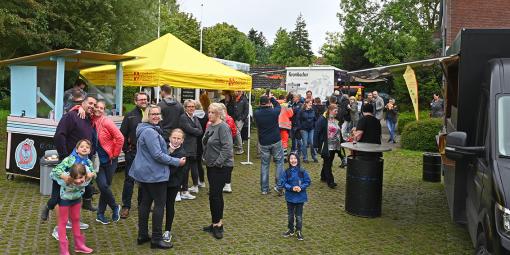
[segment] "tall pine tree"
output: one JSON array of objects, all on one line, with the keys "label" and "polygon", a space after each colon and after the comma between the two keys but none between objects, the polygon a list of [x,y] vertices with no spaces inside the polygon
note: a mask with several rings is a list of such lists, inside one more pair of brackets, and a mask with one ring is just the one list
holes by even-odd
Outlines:
[{"label": "tall pine tree", "polygon": [[306,23],[301,13],[296,20],[295,29],[290,33],[290,37],[293,45],[292,50],[292,54],[294,58],[294,64],[299,65],[306,64],[310,64],[312,60],[313,54],[311,47],[311,41],[309,38],[309,34],[306,28]]}]

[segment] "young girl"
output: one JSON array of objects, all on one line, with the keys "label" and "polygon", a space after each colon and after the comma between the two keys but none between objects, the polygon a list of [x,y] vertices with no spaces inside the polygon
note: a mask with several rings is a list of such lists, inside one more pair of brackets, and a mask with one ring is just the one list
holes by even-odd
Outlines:
[{"label": "young girl", "polygon": [[[285,197],[287,202],[288,214],[288,231],[283,234],[284,238],[294,235],[296,229],[297,240],[303,240],[304,238],[302,234],[302,216],[304,203],[307,202],[307,194],[306,189],[310,186],[311,182],[309,175],[305,169],[301,168],[298,156],[294,153],[290,153],[288,158],[289,168],[282,173],[279,179],[280,181],[280,186],[285,189]],[[294,222],[294,217],[295,219],[295,225]]]},{"label": "young girl", "polygon": [[71,167],[69,171],[63,174],[69,176],[66,178],[61,178],[61,175],[55,175],[53,171],[50,175],[55,180],[61,185],[59,207],[58,226],[60,249],[60,254],[65,255],[69,254],[68,243],[66,236],[66,224],[69,218],[71,219],[73,235],[74,235],[75,249],[75,253],[91,253],[94,251],[85,245],[85,239],[81,232],[79,224],[81,204],[81,198],[85,190],[85,188],[89,183],[91,179],[89,173],[92,173],[87,170],[85,164],[75,163]]},{"label": "young girl", "polygon": [[[179,192],[182,181],[187,177],[186,173],[186,169],[182,166],[176,167],[170,165],[170,175],[167,188],[166,213],[166,222],[164,231],[163,236],[163,241],[170,243],[172,238],[172,234],[171,233],[174,215],[175,213],[174,207],[177,195]],[[176,128],[171,131],[169,139],[170,140],[169,149],[169,156],[176,158],[181,158],[185,157],[186,153],[182,146],[185,136],[184,131],[178,128]]]},{"label": "young girl", "polygon": [[[83,139],[78,141],[76,146],[70,155],[62,160],[51,172],[51,176],[55,181],[53,184],[53,188],[52,192],[51,197],[48,202],[48,206],[45,207],[45,216],[47,220],[50,208],[53,209],[57,205],[58,205],[61,199],[61,195],[62,191],[57,179],[62,179],[65,183],[70,183],[71,180],[69,174],[70,169],[72,165],[78,163],[84,165],[89,172],[87,173],[88,179],[96,177],[97,171],[93,167],[93,163],[88,157],[90,153],[91,149],[91,143],[88,139]],[[58,242],[59,236],[58,225],[53,230],[52,235]],[[81,223],[80,224],[81,229],[87,229],[88,225]],[[70,225],[72,223],[67,223]]]}]

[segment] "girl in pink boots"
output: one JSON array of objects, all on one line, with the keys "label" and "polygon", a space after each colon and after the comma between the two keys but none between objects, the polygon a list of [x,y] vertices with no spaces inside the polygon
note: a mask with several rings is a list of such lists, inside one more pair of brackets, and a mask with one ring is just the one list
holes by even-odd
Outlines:
[{"label": "girl in pink boots", "polygon": [[[74,162],[67,171],[57,175],[54,171],[49,175],[61,185],[58,218],[58,230],[60,250],[61,255],[69,255],[68,240],[66,236],[66,225],[70,217],[72,226],[72,231],[74,236],[75,250],[76,253],[92,253],[93,250],[85,245],[85,239],[80,229],[80,221],[81,198],[89,182],[95,177],[95,173],[91,172],[84,164]],[[76,151],[81,155],[87,155],[90,151],[90,142],[83,140],[78,143]],[[66,164],[69,160],[66,158],[59,164]],[[86,147],[88,147],[88,153]]]}]

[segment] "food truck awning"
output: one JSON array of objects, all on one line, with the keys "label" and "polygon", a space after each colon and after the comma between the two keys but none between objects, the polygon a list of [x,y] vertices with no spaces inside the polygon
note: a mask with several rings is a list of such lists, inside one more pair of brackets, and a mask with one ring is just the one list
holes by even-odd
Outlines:
[{"label": "food truck awning", "polygon": [[[125,54],[144,57],[142,59],[138,59],[126,62],[123,66],[123,82],[124,86],[160,86],[164,84],[168,84],[175,87],[220,90],[251,90],[252,80],[250,76],[226,66],[203,54],[194,49],[171,34],[167,34],[162,37],[131,51]],[[90,82],[97,85],[115,85],[115,67],[110,65],[91,68],[86,70],[82,70],[81,74]]]},{"label": "food truck awning", "polygon": [[396,72],[404,72],[407,66],[416,67],[422,67],[431,66],[438,63],[449,62],[458,58],[458,55],[450,55],[452,56],[447,56],[429,59],[422,60],[403,63],[392,65],[371,68],[347,72],[355,81],[365,80],[365,82],[371,80],[373,81],[376,80],[382,81],[384,77],[390,76]]},{"label": "food truck awning", "polygon": [[0,61],[0,66],[17,65],[27,65],[41,67],[54,67],[56,63],[55,59],[59,57],[65,58],[66,64],[66,69],[81,69],[88,68],[102,64],[112,64],[119,62],[135,59],[135,56],[115,54],[97,52],[80,50],[64,48],[57,50],[26,56]]}]

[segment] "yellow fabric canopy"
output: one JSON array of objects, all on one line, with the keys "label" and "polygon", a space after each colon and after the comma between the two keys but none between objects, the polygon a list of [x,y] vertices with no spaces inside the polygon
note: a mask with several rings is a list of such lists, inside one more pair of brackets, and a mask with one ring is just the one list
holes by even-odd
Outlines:
[{"label": "yellow fabric canopy", "polygon": [[[141,58],[129,61],[123,63],[123,86],[160,86],[164,84],[168,84],[175,87],[186,88],[193,88],[217,90],[251,90],[252,84],[252,78],[248,75],[230,68],[199,52],[169,33],[145,45],[124,54]],[[115,85],[116,70],[114,65],[106,65],[82,70],[81,73],[87,80],[96,85]]]}]

